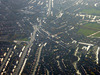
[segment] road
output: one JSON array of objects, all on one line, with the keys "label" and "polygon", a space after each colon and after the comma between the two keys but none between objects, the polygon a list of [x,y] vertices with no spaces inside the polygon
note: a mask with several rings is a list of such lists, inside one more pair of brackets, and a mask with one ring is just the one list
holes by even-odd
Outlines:
[{"label": "road", "polygon": [[[78,68],[77,67],[77,63],[79,62],[80,58],[77,54],[79,49],[79,47],[77,47],[77,49],[75,51],[74,56],[75,56],[79,59],[73,63],[73,65],[76,71],[77,75],[81,75],[81,74]],[[78,45],[77,44],[77,46],[78,46]]]},{"label": "road", "polygon": [[[46,37],[56,43],[62,47],[66,49],[66,47],[65,47],[60,43],[62,42],[57,43],[55,40],[51,39],[52,35],[53,34],[51,34],[47,31],[45,29],[41,28],[42,31],[48,35],[48,37]],[[64,43],[63,43],[63,44],[67,45]],[[56,38],[55,36],[54,38]]]},{"label": "road", "polygon": [[31,39],[29,43],[26,47],[23,53],[19,63],[18,66],[13,74],[14,75],[19,75],[19,73],[25,60],[25,57],[27,53],[29,48],[32,47],[33,43],[35,39],[36,32],[38,31],[37,26],[33,26],[34,30],[33,35],[32,34]]},{"label": "road", "polygon": [[19,44],[21,44],[23,42],[28,43],[28,41],[23,41],[15,40],[12,42]]},{"label": "road", "polygon": [[100,47],[98,47],[96,53],[96,64],[99,64],[99,55]]},{"label": "road", "polygon": [[49,0],[49,4],[48,11],[48,17],[50,15],[51,11],[51,0]]},{"label": "road", "polygon": [[36,70],[38,66],[38,64],[40,60],[41,52],[44,45],[44,43],[40,48],[39,50],[37,59],[36,64],[34,68],[33,74],[31,75],[35,75]]},{"label": "road", "polygon": [[77,1],[76,1],[70,6],[64,9],[65,11],[71,8],[71,7],[75,7],[74,6],[83,2],[83,0],[79,0]]},{"label": "road", "polygon": [[21,69],[19,73],[19,75],[21,75],[25,66],[26,62],[27,62],[27,58],[25,58],[25,60]]}]

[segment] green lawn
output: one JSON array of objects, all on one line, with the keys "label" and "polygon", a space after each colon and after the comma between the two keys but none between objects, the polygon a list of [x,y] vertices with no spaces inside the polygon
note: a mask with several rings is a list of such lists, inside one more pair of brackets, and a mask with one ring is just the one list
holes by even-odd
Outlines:
[{"label": "green lawn", "polygon": [[86,9],[83,9],[81,12],[92,15],[99,15],[100,17],[100,10],[93,8],[88,9],[90,8]]},{"label": "green lawn", "polygon": [[[84,34],[82,35],[88,36],[98,31],[100,31],[100,24],[94,23],[88,23],[79,27],[81,28],[78,30],[79,35],[80,34]],[[100,37],[100,34],[99,33],[94,36]]]},{"label": "green lawn", "polygon": [[100,33],[97,34],[92,37],[100,37]]},{"label": "green lawn", "polygon": [[95,33],[95,31],[87,29],[83,29],[85,28],[81,29],[83,28],[79,29],[78,33],[81,34],[85,35],[86,36],[90,35],[94,33]]},{"label": "green lawn", "polygon": [[22,38],[24,39],[19,39],[17,40],[24,41],[29,41],[29,39],[27,38]]},{"label": "green lawn", "polygon": [[96,31],[100,30],[100,24],[96,23],[88,23],[83,26],[84,27],[89,28],[93,30],[97,30]]}]

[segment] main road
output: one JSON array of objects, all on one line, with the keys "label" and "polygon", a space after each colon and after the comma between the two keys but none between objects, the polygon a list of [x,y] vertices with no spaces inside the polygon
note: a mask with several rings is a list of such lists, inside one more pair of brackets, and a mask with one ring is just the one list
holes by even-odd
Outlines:
[{"label": "main road", "polygon": [[36,64],[34,68],[33,74],[31,75],[35,75],[36,70],[38,66],[40,59],[42,49],[44,45],[44,43],[40,48],[39,50],[37,59]]},{"label": "main road", "polygon": [[49,3],[48,8],[48,17],[50,15],[51,11],[51,0],[49,0],[49,1],[48,5]]},{"label": "main road", "polygon": [[27,54],[29,48],[31,48],[35,39],[36,31],[37,33],[38,29],[36,25],[32,27],[34,28],[33,35],[32,34],[31,39],[25,49],[23,53],[21,59],[20,57],[20,61],[14,73],[12,74],[15,75],[19,75],[21,69],[25,59],[26,54]]}]

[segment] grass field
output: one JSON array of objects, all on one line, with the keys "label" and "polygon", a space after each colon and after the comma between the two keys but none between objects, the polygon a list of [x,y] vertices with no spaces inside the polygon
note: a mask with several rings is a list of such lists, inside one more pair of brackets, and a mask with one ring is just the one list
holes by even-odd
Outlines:
[{"label": "grass field", "polygon": [[81,12],[92,15],[96,15],[100,16],[100,10],[92,8],[88,9],[83,9]]},{"label": "grass field", "polygon": [[88,29],[80,28],[82,29],[79,29],[78,33],[82,34],[86,36],[91,35],[93,33],[94,33],[96,32]]},{"label": "grass field", "polygon": [[[100,31],[100,24],[94,23],[87,23],[87,24],[80,26],[80,28],[78,32],[80,34],[84,34],[82,35],[88,36],[98,31]],[[100,33],[99,33],[93,36],[100,37]]]},{"label": "grass field", "polygon": [[21,39],[17,39],[20,41],[29,41],[29,39],[28,38],[25,38]]},{"label": "grass field", "polygon": [[92,37],[100,37],[100,33],[97,34]]},{"label": "grass field", "polygon": [[88,28],[89,30],[89,28],[93,30],[97,30],[96,31],[100,30],[100,24],[96,23],[88,23],[82,26],[83,27]]}]

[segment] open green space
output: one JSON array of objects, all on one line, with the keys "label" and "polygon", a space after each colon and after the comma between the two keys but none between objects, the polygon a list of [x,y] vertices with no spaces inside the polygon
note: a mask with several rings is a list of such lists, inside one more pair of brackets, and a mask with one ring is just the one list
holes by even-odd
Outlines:
[{"label": "open green space", "polygon": [[9,39],[17,40],[22,41],[30,41],[30,40],[29,36],[28,38],[26,34],[16,34],[12,35],[11,39],[9,36]]},{"label": "open green space", "polygon": [[21,39],[23,38],[19,39],[15,39],[17,40],[22,41],[29,41],[31,39],[25,38]]},{"label": "open green space", "polygon": [[92,15],[99,15],[100,17],[100,10],[93,8],[87,8],[89,9],[84,9],[80,12]]},{"label": "open green space", "polygon": [[97,30],[96,31],[100,30],[100,24],[96,23],[88,23],[84,25],[83,26],[83,27],[88,28],[89,30],[89,28],[93,30]]},{"label": "open green space", "polygon": [[100,37],[100,33],[97,34],[92,37]]},{"label": "open green space", "polygon": [[[78,33],[84,35],[84,36],[88,36],[98,31],[100,31],[100,24],[94,23],[88,23],[79,27],[81,28],[78,30]],[[99,33],[94,36],[100,37],[100,34]]]},{"label": "open green space", "polygon": [[82,28],[80,29],[79,29],[78,33],[82,34],[86,36],[90,35],[94,33],[95,33],[95,31],[87,29]]}]

